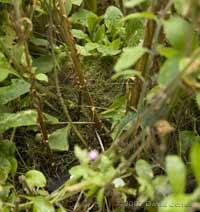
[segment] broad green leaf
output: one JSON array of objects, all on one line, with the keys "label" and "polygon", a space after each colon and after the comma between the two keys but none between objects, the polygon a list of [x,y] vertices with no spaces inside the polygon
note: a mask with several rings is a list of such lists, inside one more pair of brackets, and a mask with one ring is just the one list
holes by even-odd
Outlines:
[{"label": "broad green leaf", "polygon": [[126,0],[124,4],[126,8],[127,7],[128,8],[132,8],[146,1],[147,0]]},{"label": "broad green leaf", "polygon": [[48,200],[43,197],[34,197],[33,200],[33,212],[54,212],[55,210],[53,206]]},{"label": "broad green leaf", "polygon": [[138,160],[136,163],[135,170],[136,168],[136,172],[138,176],[138,178],[142,178],[148,180],[152,179],[153,177],[153,172],[151,167],[149,163],[148,163],[144,160]]},{"label": "broad green leaf", "polygon": [[115,127],[112,133],[112,136],[113,140],[116,140],[122,133],[127,127],[130,122],[135,120],[137,116],[138,115],[134,112],[129,112],[125,117],[120,120],[120,121]]},{"label": "broad green leaf", "polygon": [[76,45],[78,51],[80,55],[87,56],[88,56],[92,55],[94,51],[96,51],[99,46],[99,45],[98,43],[94,43],[90,42],[88,43],[84,46]]},{"label": "broad green leaf", "polygon": [[108,7],[104,15],[104,21],[106,26],[110,32],[111,32],[117,28],[122,26],[121,25],[120,23],[123,16],[122,12],[116,7],[112,6]]},{"label": "broad green leaf", "polygon": [[74,0],[68,0],[66,1],[65,2],[66,14],[69,15],[72,9],[72,1]]},{"label": "broad green leaf", "polygon": [[123,52],[118,60],[116,65],[115,66],[115,70],[118,71],[119,71],[130,68],[132,66],[138,61],[138,59],[142,57],[147,51],[146,49],[138,46],[138,47],[127,48],[123,50],[125,51]]},{"label": "broad green leaf", "polygon": [[48,40],[42,38],[32,37],[30,38],[30,42],[37,46],[42,46],[47,47],[49,43]]},{"label": "broad green leaf", "polygon": [[157,175],[155,179],[153,179],[153,185],[155,189],[156,193],[163,197],[169,195],[167,194],[171,193],[171,188],[169,184],[168,179],[166,176],[159,175],[158,177]]},{"label": "broad green leaf", "polygon": [[[36,110],[24,110],[26,111],[22,111],[14,113],[0,113],[0,132],[3,132],[11,128],[13,128],[25,126],[37,125],[37,114]],[[56,123],[58,123],[58,120],[54,117],[50,115],[44,113],[44,117],[45,117],[47,122]]]},{"label": "broad green leaf", "polygon": [[36,79],[40,81],[47,82],[48,82],[48,76],[46,74],[40,73],[38,74],[36,74]]},{"label": "broad green leaf", "polygon": [[90,40],[87,34],[80,30],[74,29],[71,30],[71,31],[74,37],[78,39],[83,40],[90,41]]},{"label": "broad green leaf", "polygon": [[199,163],[200,159],[200,138],[198,143],[197,141],[195,144],[193,144],[190,154],[191,165],[196,179],[199,185],[200,185],[200,161]]},{"label": "broad green leaf", "polygon": [[[189,205],[190,201],[190,197],[188,195],[182,194],[173,194],[165,198],[164,199],[159,205],[159,212],[188,212]],[[181,174],[180,172],[179,174]]]},{"label": "broad green leaf", "polygon": [[106,31],[105,26],[103,23],[97,30],[94,34],[93,38],[94,36],[93,40],[96,42],[100,42],[105,38],[106,34],[105,29]]},{"label": "broad green leaf", "polygon": [[6,79],[10,73],[15,74],[13,75],[17,75],[8,62],[4,55],[0,52],[0,82]]},{"label": "broad green leaf", "polygon": [[194,131],[184,130],[185,131],[180,131],[179,134],[179,142],[180,152],[184,154],[191,146],[191,144],[195,143],[193,142],[198,142],[198,141],[200,138],[200,137],[195,134]]},{"label": "broad green leaf", "polygon": [[85,163],[86,165],[89,161],[88,153],[87,150],[84,149],[84,150],[80,148],[80,147],[76,145],[74,149],[75,154],[76,158],[78,158],[80,162],[81,163]]},{"label": "broad green leaf", "polygon": [[54,66],[53,61],[51,56],[46,55],[44,56],[43,56],[33,59],[33,66],[36,67],[37,71],[37,73],[44,73],[44,74],[52,71]]},{"label": "broad green leaf", "polygon": [[68,151],[69,147],[68,141],[68,137],[70,132],[71,127],[69,124],[67,127],[60,129],[59,129],[55,131],[51,134],[49,136],[49,145],[51,150],[56,151]]},{"label": "broad green leaf", "polygon": [[186,13],[188,13],[191,6],[191,2],[187,0],[173,0],[174,4],[176,9],[179,14],[184,16],[188,14]]},{"label": "broad green leaf", "polygon": [[19,79],[12,79],[11,81],[11,85],[3,87],[0,87],[0,104],[6,104],[10,101],[13,100],[26,93],[29,92],[30,86],[30,84],[23,80]]},{"label": "broad green leaf", "polygon": [[99,208],[102,208],[103,207],[104,195],[104,188],[102,188],[98,191],[97,196],[97,201]]},{"label": "broad green leaf", "polygon": [[123,21],[125,21],[133,19],[139,19],[144,18],[152,20],[156,20],[156,17],[153,13],[149,12],[142,12],[138,13],[134,13],[130,14],[123,18]]},{"label": "broad green leaf", "polygon": [[88,16],[87,19],[87,25],[89,34],[92,35],[96,29],[96,27],[100,18],[97,16],[92,14]]},{"label": "broad green leaf", "polygon": [[166,161],[166,169],[167,175],[168,177],[173,190],[173,192],[177,194],[184,193],[185,189],[186,181],[186,168],[183,162],[180,157],[173,155],[175,156],[167,156]]},{"label": "broad green leaf", "polygon": [[165,58],[170,58],[177,55],[178,53],[178,51],[176,49],[168,47],[165,47],[161,45],[158,45],[157,49],[156,49],[158,53],[162,56],[167,57]]},{"label": "broad green leaf", "polygon": [[67,212],[62,206],[57,210],[55,211],[57,212]]},{"label": "broad green leaf", "polygon": [[27,183],[31,188],[34,187],[42,188],[46,186],[46,179],[42,172],[35,170],[32,170],[28,171],[25,175],[26,181]]},{"label": "broad green leaf", "polygon": [[17,160],[13,157],[9,157],[8,159],[11,165],[10,175],[11,174],[13,176],[14,176],[17,170],[18,165]]},{"label": "broad green leaf", "polygon": [[99,192],[99,187],[97,186],[92,186],[86,194],[86,195],[88,198],[93,197],[96,193],[97,195],[98,190]]},{"label": "broad green leaf", "polygon": [[36,125],[37,121],[37,112],[34,110],[25,110],[27,111],[22,111],[15,113],[4,113],[0,114],[0,131],[2,132],[7,130],[11,128],[19,127],[24,126]]},{"label": "broad green leaf", "polygon": [[102,55],[103,56],[111,56],[119,54],[119,53],[122,51],[117,49],[110,47],[112,46],[100,45],[97,47],[98,53],[99,51]]},{"label": "broad green leaf", "polygon": [[14,156],[15,152],[15,144],[12,142],[8,140],[1,140],[0,143],[0,154],[4,154],[6,157],[13,156]]},{"label": "broad green leaf", "polygon": [[13,2],[10,0],[0,0],[0,3],[7,3],[11,4]]},{"label": "broad green leaf", "polygon": [[10,164],[9,160],[4,157],[0,155],[0,162],[1,160],[0,167],[0,184],[3,184],[7,179],[12,167],[11,166],[11,162]]},{"label": "broad green leaf", "polygon": [[79,6],[80,6],[83,1],[84,0],[71,0],[72,4]]},{"label": "broad green leaf", "polygon": [[199,107],[200,109],[200,92],[197,92],[196,96],[196,100],[197,104]]},{"label": "broad green leaf", "polygon": [[193,38],[193,36],[191,37],[192,32],[192,28],[190,24],[185,20],[183,18],[176,16],[174,16],[169,19],[165,21],[164,22],[164,29],[166,36],[170,43],[173,47],[179,50],[184,50],[188,42],[188,38],[189,39]]},{"label": "broad green leaf", "polygon": [[71,19],[71,22],[77,24],[79,24],[85,27],[88,27],[88,17],[94,17],[96,20],[97,16],[95,13],[94,13],[88,10],[82,9],[81,9],[77,12],[73,13],[73,14],[70,19]]},{"label": "broad green leaf", "polygon": [[151,179],[147,177],[146,178],[142,177],[138,177],[137,180],[140,185],[139,190],[139,195],[137,199],[138,202],[142,203],[146,202],[149,199],[153,200],[154,196],[154,188],[152,183],[152,179]]},{"label": "broad green leaf", "polygon": [[174,57],[170,58],[167,60],[165,62],[162,66],[159,73],[158,80],[159,84],[163,85],[167,85],[168,84],[175,79],[179,71],[179,65],[180,57],[176,56],[178,57]]}]

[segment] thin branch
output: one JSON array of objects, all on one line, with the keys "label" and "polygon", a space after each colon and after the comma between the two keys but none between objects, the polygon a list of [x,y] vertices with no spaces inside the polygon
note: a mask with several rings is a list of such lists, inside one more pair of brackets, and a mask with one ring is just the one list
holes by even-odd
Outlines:
[{"label": "thin branch", "polygon": [[92,119],[93,120],[95,121],[96,125],[97,128],[101,129],[102,125],[95,108],[92,97],[91,96],[87,87],[86,81],[85,79],[82,71],[81,68],[80,58],[76,48],[76,44],[72,34],[71,31],[71,25],[67,16],[63,0],[58,0],[59,5],[59,9],[58,9],[61,19],[62,28],[64,32],[65,36],[65,41],[68,45],[70,50],[72,62],[73,62],[74,70],[79,80],[80,86],[82,90],[86,101],[89,106],[91,106],[90,111]]}]

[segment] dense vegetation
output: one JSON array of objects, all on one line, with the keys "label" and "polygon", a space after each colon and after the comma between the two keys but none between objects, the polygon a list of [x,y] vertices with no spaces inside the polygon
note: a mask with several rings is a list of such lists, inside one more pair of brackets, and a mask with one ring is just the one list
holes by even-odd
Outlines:
[{"label": "dense vegetation", "polygon": [[140,211],[177,212],[200,211],[200,38],[200,0],[60,0],[0,0],[0,212],[31,211],[35,212],[92,211]]}]

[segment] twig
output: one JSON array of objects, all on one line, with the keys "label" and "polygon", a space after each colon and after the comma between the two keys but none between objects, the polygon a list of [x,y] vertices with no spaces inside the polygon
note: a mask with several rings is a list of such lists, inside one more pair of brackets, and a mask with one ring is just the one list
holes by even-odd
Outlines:
[{"label": "twig", "polygon": [[76,48],[76,44],[72,34],[71,31],[71,25],[66,14],[66,12],[63,0],[58,0],[59,6],[58,12],[59,12],[61,18],[61,22],[62,26],[65,36],[65,41],[68,45],[71,53],[71,58],[74,66],[74,70],[79,80],[80,86],[81,90],[82,89],[85,99],[87,102],[87,104],[91,106],[90,111],[92,119],[93,120],[95,121],[96,125],[97,128],[101,129],[102,123],[101,125],[101,121],[100,121],[94,105],[93,100],[91,96],[87,87],[86,81],[85,79],[82,71],[81,68],[80,58]]},{"label": "twig", "polygon": [[57,94],[61,105],[64,113],[67,119],[72,126],[76,134],[82,143],[86,146],[87,146],[87,143],[78,130],[75,125],[74,125],[69,112],[67,106],[66,106],[63,98],[62,95],[60,88],[58,76],[57,72],[60,68],[58,63],[57,62],[53,46],[53,34],[52,30],[53,24],[51,10],[50,8],[50,14],[49,19],[50,25],[49,29],[50,37],[50,43],[52,51],[52,54],[54,66],[54,76],[56,87]]}]

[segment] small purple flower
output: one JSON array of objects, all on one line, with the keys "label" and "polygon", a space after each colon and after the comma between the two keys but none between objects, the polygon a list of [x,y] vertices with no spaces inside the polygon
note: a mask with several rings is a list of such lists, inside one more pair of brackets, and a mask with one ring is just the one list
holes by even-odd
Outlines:
[{"label": "small purple flower", "polygon": [[93,161],[96,160],[99,154],[97,150],[93,150],[89,152],[89,160]]}]

